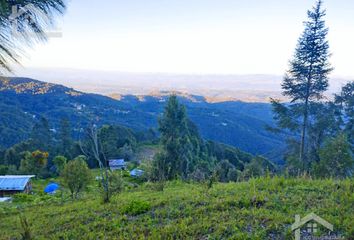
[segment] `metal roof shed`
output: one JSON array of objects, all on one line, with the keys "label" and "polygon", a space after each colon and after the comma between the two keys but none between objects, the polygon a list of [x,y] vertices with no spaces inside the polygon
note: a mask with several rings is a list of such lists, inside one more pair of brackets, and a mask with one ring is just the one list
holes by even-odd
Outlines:
[{"label": "metal roof shed", "polygon": [[127,164],[126,163],[124,159],[111,159],[108,161],[110,169],[113,170],[123,170],[125,169]]},{"label": "metal roof shed", "polygon": [[21,192],[25,192],[28,193],[32,190],[32,186],[30,180],[34,177],[36,176],[32,175],[7,175],[5,176],[0,176],[0,196],[4,196],[6,194],[13,194]]}]

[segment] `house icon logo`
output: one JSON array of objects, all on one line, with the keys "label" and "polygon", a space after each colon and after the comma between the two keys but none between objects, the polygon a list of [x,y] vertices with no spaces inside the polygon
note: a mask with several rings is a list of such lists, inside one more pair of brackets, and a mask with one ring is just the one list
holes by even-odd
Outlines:
[{"label": "house icon logo", "polygon": [[44,20],[44,21],[49,22],[50,20],[46,14],[32,4],[27,4],[26,6],[22,7],[20,7],[22,6],[17,4],[12,6],[12,13],[9,17],[9,19],[13,24],[17,24],[17,21],[21,18],[26,18],[29,24],[33,23],[34,21],[34,15],[39,16]]},{"label": "house icon logo", "polygon": [[319,224],[331,232],[333,232],[333,225],[328,222],[322,218],[313,213],[310,214],[301,219],[300,215],[296,215],[295,218],[295,223],[291,225],[291,230],[295,232],[295,240],[300,240],[301,238],[301,228],[306,228],[308,233],[310,234],[317,233],[318,229],[318,224]]},{"label": "house icon logo", "polygon": [[[24,33],[22,32],[25,31],[29,31],[25,33],[27,37],[31,35],[31,33],[28,28],[27,28],[22,24],[23,25],[18,24],[20,19],[25,19],[27,23],[28,26],[33,25],[37,22],[41,22],[44,26],[49,28],[51,26],[52,22],[48,15],[43,11],[32,4],[28,4],[22,7],[21,5],[17,4],[12,6],[12,12],[8,19],[9,19],[10,22],[12,26],[12,32],[14,36],[19,36]],[[61,32],[60,32],[54,31],[56,32],[46,32],[47,37],[60,37],[62,36]]]}]

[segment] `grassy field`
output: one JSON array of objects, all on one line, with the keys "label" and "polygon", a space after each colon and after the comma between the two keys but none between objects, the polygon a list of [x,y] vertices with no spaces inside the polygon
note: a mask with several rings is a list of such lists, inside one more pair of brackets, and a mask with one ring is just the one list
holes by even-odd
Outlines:
[{"label": "grassy field", "polygon": [[202,239],[294,239],[290,227],[296,214],[303,216],[313,212],[317,214],[333,224],[336,234],[340,234],[347,239],[354,239],[354,180],[345,180],[341,181],[329,180],[287,179],[281,177],[253,179],[247,182],[222,184],[216,184],[209,190],[205,184],[174,182],[170,182],[166,184],[164,191],[158,191],[154,184],[148,183],[129,189],[122,193],[113,197],[111,203],[102,204],[97,185],[92,185],[86,193],[79,200],[73,201],[61,196],[50,197],[39,193],[46,182],[35,182],[35,187],[37,194],[29,199],[22,199],[19,203],[5,204],[0,205],[0,239],[20,239],[21,227],[19,217],[20,211],[27,219],[34,239]]}]

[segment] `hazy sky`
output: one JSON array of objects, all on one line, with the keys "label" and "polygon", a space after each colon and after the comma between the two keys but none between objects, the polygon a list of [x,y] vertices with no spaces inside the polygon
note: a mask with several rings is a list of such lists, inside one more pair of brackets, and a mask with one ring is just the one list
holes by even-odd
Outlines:
[{"label": "hazy sky", "polygon": [[[243,74],[283,74],[292,55],[298,38],[304,28],[302,23],[306,18],[306,12],[316,0],[104,0],[71,0],[67,12],[59,23],[62,29],[63,37],[50,40],[47,44],[37,46],[28,52],[27,58],[24,62],[24,67],[45,67],[142,72]],[[330,29],[329,41],[333,55],[331,61],[336,69],[333,75],[354,76],[354,0],[325,0],[327,11],[327,24]]]}]

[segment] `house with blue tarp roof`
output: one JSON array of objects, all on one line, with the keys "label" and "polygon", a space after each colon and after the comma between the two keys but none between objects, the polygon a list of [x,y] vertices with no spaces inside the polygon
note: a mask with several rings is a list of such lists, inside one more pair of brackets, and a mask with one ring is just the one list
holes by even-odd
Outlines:
[{"label": "house with blue tarp roof", "polygon": [[0,176],[0,197],[4,197],[6,195],[12,195],[18,193],[30,193],[32,190],[32,186],[31,179],[35,177],[34,175],[6,175],[4,176]]}]

